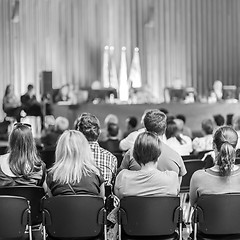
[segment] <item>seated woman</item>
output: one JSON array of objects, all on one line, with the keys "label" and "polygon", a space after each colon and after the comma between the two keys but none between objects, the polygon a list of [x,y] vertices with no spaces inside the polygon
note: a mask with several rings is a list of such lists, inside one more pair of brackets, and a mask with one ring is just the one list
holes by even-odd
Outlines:
[{"label": "seated woman", "polygon": [[210,119],[206,119],[202,121],[202,130],[204,135],[205,136],[201,137],[194,138],[193,143],[193,149],[195,153],[197,153],[203,151],[207,151],[212,150],[213,133],[214,125],[212,120]]},{"label": "seated woman", "polygon": [[84,135],[80,132],[75,130],[66,130],[60,137],[57,144],[56,151],[56,159],[54,165],[50,170],[47,179],[48,191],[50,196],[65,195],[84,194],[99,195],[104,197],[104,180],[95,164],[93,156],[88,142]]},{"label": "seated woman", "polygon": [[192,151],[192,141],[189,137],[182,134],[178,128],[177,123],[173,120],[172,120],[167,123],[166,136],[167,139],[166,144],[173,149],[182,156],[187,155],[189,155]]},{"label": "seated woman", "polygon": [[213,147],[215,154],[215,165],[209,169],[199,170],[194,173],[191,180],[190,185],[190,200],[192,207],[197,201],[199,196],[203,194],[217,194],[236,193],[240,193],[240,167],[237,165],[235,165],[235,148],[237,143],[238,137],[237,133],[232,127],[228,126],[223,126],[218,129],[215,133],[213,137]]},{"label": "seated woman", "polygon": [[20,99],[18,100],[15,94],[14,93],[14,89],[13,85],[9,84],[10,85],[7,85],[3,99],[3,110],[9,117],[13,117],[18,121],[16,122],[20,122],[20,118],[21,118],[20,114],[22,109]]},{"label": "seated woman", "polygon": [[30,125],[22,123],[15,123],[12,131],[9,137],[9,153],[4,155],[0,156],[0,186],[9,186],[26,185],[30,185],[43,186],[47,190],[46,186],[45,179],[46,174],[45,165],[40,159],[37,155],[37,152]]},{"label": "seated woman", "polygon": [[179,182],[177,173],[172,171],[159,171],[157,168],[157,162],[159,157],[161,153],[161,142],[156,134],[148,132],[144,132],[139,135],[136,140],[134,146],[133,152],[133,156],[138,163],[141,167],[141,169],[137,171],[132,171],[124,169],[119,173],[116,179],[114,191],[115,193],[120,199],[127,196],[150,196],[173,195],[177,195],[179,191]]}]

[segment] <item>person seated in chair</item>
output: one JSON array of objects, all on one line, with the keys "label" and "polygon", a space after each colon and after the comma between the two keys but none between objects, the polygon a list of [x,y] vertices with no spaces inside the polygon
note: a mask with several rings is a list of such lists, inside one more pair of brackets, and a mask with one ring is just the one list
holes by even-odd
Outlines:
[{"label": "person seated in chair", "polygon": [[34,139],[32,133],[30,124],[20,123],[15,123],[12,131],[9,137],[9,153],[4,155],[0,156],[0,186],[15,186],[22,185],[39,186],[43,186],[45,190],[47,190],[46,183],[45,184],[46,169],[45,165],[38,156]]},{"label": "person seated in chair", "polygon": [[16,119],[18,123],[19,121],[20,123],[21,114],[22,106],[21,108],[21,103],[14,93],[14,89],[13,85],[9,84],[10,85],[7,85],[3,99],[3,110],[7,115],[7,117],[12,117]]},{"label": "person seated in chair", "polygon": [[75,130],[67,130],[61,135],[57,144],[56,151],[56,158],[55,162],[53,166],[50,170],[47,179],[48,191],[50,196],[65,195],[85,194],[98,195],[104,197],[104,180],[96,164],[88,142],[84,135],[80,132]]},{"label": "person seated in chair", "polygon": [[172,195],[176,196],[178,194],[180,187],[177,173],[173,171],[161,171],[157,169],[158,159],[161,153],[161,142],[159,138],[156,134],[149,132],[139,134],[135,142],[133,150],[133,157],[141,167],[141,169],[137,171],[133,171],[125,169],[122,170],[117,176],[114,189],[115,193],[120,199],[127,196],[151,196]]},{"label": "person seated in chair", "polygon": [[210,168],[196,171],[193,175],[191,179],[190,186],[190,201],[192,206],[194,206],[198,199],[198,197],[204,194],[219,194],[236,193],[240,193],[240,167],[235,164],[236,153],[235,148],[237,144],[238,136],[236,131],[232,127],[228,126],[223,126],[218,129],[215,133],[213,137],[213,147],[215,154],[215,165]]},{"label": "person seated in chair", "polygon": [[27,88],[27,92],[23,95],[21,97],[22,107],[24,111],[25,111],[28,116],[39,116],[41,117],[42,127],[43,129],[43,112],[41,103],[37,101],[36,96],[34,93],[34,86],[31,84],[29,84]]},{"label": "person seated in chair", "polygon": [[118,138],[119,128],[117,124],[112,123],[110,124],[109,124],[107,129],[108,133],[108,139],[105,141],[100,142],[99,140],[99,145],[103,148],[114,154],[115,153],[122,153],[122,152],[119,147],[120,140]]}]

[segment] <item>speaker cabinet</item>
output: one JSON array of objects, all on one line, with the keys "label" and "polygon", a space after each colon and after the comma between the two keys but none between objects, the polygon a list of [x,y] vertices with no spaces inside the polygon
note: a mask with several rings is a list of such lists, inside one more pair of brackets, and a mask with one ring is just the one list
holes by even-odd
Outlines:
[{"label": "speaker cabinet", "polygon": [[48,94],[52,94],[53,91],[52,86],[52,71],[43,71],[41,74],[41,95],[44,96],[44,95],[47,96]]}]

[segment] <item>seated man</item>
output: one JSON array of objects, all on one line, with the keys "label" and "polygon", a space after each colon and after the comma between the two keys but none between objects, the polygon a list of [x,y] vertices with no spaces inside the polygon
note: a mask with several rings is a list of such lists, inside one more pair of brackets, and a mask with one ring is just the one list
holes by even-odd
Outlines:
[{"label": "seated man", "polygon": [[[186,171],[184,163],[180,155],[170,147],[163,142],[163,137],[165,133],[166,127],[166,122],[167,118],[166,115],[157,109],[153,109],[145,112],[143,119],[143,123],[146,132],[147,131],[157,134],[161,142],[161,146],[162,150],[157,162],[157,168],[162,171],[167,171],[165,170],[174,171],[178,174],[180,182],[182,177],[186,174]],[[140,170],[141,167],[136,161],[133,157],[133,152],[132,147],[125,155],[119,170],[125,169],[134,170]],[[140,134],[138,130],[138,135]]]},{"label": "seated man", "polygon": [[27,92],[23,95],[21,97],[21,101],[23,110],[25,111],[28,116],[40,116],[41,118],[42,126],[43,128],[43,113],[41,103],[37,101],[36,97],[34,93],[34,88],[32,84],[29,84],[27,88]]},{"label": "seated man", "polygon": [[105,183],[110,184],[114,178],[117,170],[117,160],[115,156],[113,154],[106,150],[100,147],[98,143],[98,139],[100,132],[100,123],[98,119],[95,115],[88,113],[84,113],[78,118],[77,129],[78,130],[84,134],[87,139],[89,143],[94,156],[95,161],[101,172],[104,178],[105,182]]}]

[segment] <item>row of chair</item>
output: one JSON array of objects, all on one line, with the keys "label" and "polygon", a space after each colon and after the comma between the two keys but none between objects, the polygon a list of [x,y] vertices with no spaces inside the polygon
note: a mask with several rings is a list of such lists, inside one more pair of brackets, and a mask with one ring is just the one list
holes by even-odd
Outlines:
[{"label": "row of chair", "polygon": [[[29,238],[32,239],[31,226],[38,223],[42,223],[43,229],[43,240],[47,239],[47,235],[53,238],[63,238],[67,239],[74,238],[106,238],[107,234],[107,218],[103,200],[101,197],[88,195],[80,195],[60,196],[48,198],[44,197],[41,201],[27,196],[31,191],[35,193],[39,191],[40,187],[8,187],[8,193],[4,188],[0,188],[0,238],[8,238],[21,237],[24,233],[27,227],[29,234]],[[153,197],[132,197],[123,198],[120,203],[120,208],[118,212],[119,228],[118,227],[119,239],[133,239],[141,237],[147,239],[182,239],[182,218],[183,212],[180,203],[180,198],[171,196]],[[231,234],[231,239],[239,239],[240,235],[240,194],[225,194],[223,195],[204,195],[200,197],[194,210],[193,218],[194,224],[194,239],[215,239],[228,239],[227,236]],[[34,212],[35,205],[40,208]],[[21,191],[23,196],[17,196]],[[34,216],[36,213],[38,217]]]}]

